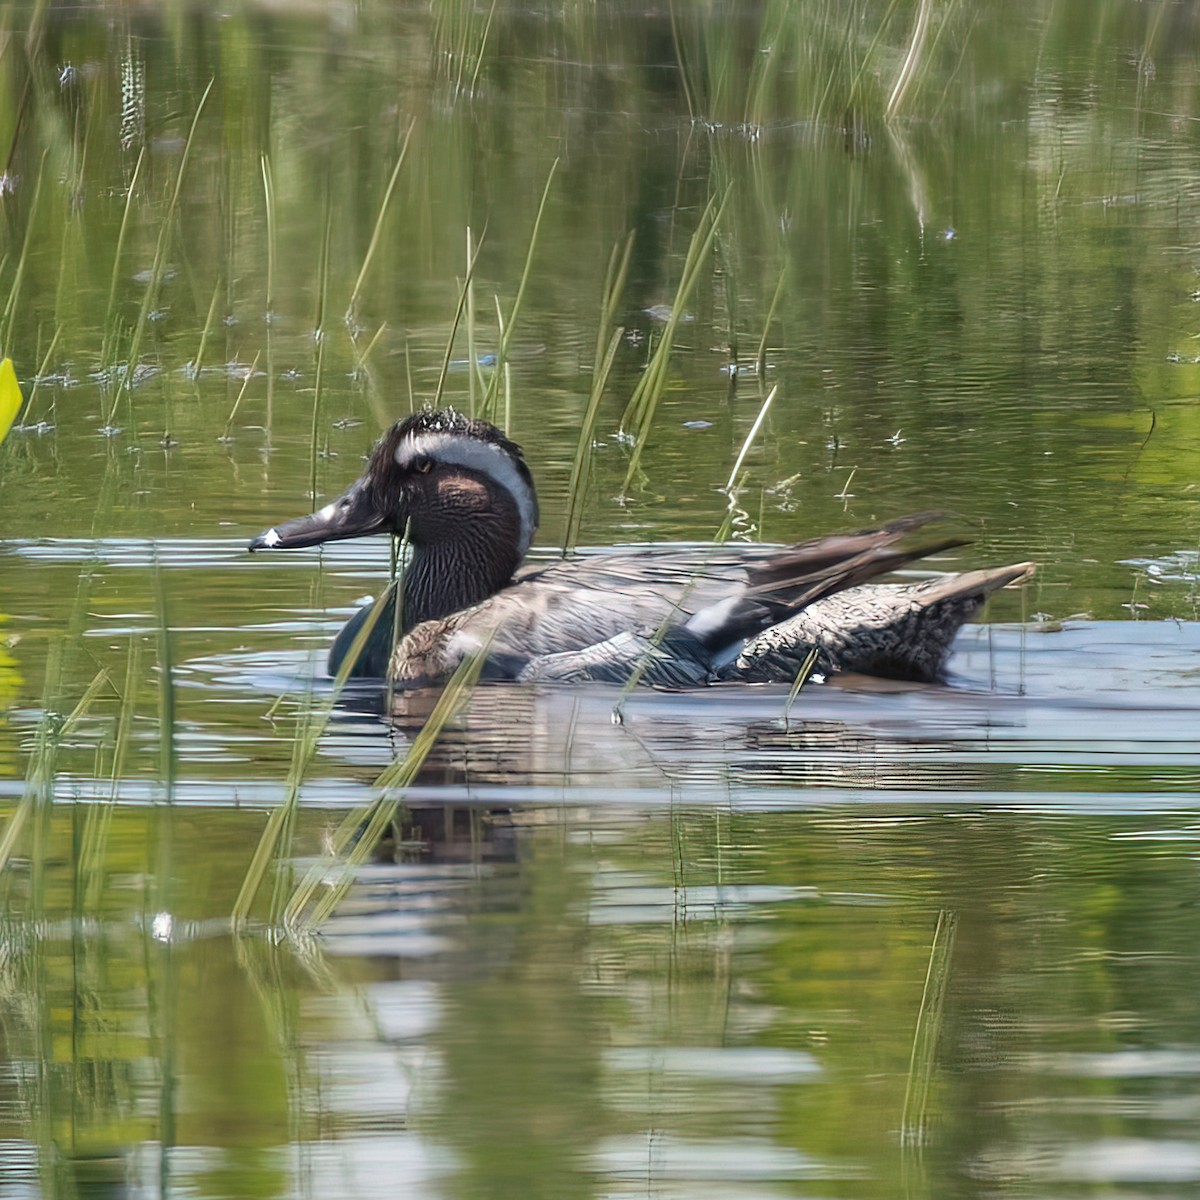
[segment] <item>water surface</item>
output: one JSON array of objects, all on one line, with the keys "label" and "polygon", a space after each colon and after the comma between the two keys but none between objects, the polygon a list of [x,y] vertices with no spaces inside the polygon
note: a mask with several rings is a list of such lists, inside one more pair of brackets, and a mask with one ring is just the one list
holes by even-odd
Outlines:
[{"label": "water surface", "polygon": [[[7,840],[0,966],[0,1191],[15,1196],[693,1197],[1192,1196],[1200,1179],[1196,841],[1200,422],[1196,416],[1200,189],[1191,7],[1120,0],[932,5],[325,5],[289,9],[9,5],[0,18],[0,341],[31,403],[0,451],[0,805]],[[947,687],[893,687],[856,679],[814,688],[728,687],[617,698],[609,689],[483,687],[445,731],[407,796],[400,823],[318,937],[281,937],[268,915],[417,735],[436,697],[411,695],[386,720],[377,690],[342,696],[298,779],[297,736],[330,694],[322,659],[332,634],[389,573],[383,541],[252,558],[249,537],[342,491],[381,428],[435,396],[482,407],[509,329],[494,415],[524,446],[542,496],[541,554],[562,545],[571,465],[596,366],[601,303],[611,254],[632,232],[634,253],[612,322],[622,330],[593,441],[580,544],[738,538],[780,542],[944,506],[974,539],[938,569],[1037,560],[1036,581],[999,598],[957,644]],[[635,477],[620,417],[670,316],[692,236],[709,201],[729,199],[678,330],[667,386]],[[297,786],[292,838],[243,932],[228,918],[265,823]],[[732,498],[722,487],[771,387],[779,388]],[[471,301],[450,344],[470,247],[478,248]]]}]

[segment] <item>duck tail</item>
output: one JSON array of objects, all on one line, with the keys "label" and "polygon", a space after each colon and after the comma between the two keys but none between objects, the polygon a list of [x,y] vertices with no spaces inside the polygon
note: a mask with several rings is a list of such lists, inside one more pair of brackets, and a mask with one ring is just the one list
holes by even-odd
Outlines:
[{"label": "duck tail", "polygon": [[819,649],[822,671],[846,671],[905,680],[933,682],[942,678],[957,633],[964,623],[975,618],[989,596],[1000,589],[1027,581],[1036,571],[1035,563],[1024,562],[1008,566],[958,573],[911,583],[877,586],[820,599],[750,641],[732,667],[729,677],[747,681],[788,681],[810,647]]},{"label": "duck tail", "polygon": [[966,544],[966,539],[951,536],[904,546],[898,544],[926,525],[946,518],[948,513],[939,510],[905,516],[886,524],[855,532],[821,536],[790,546],[749,568],[748,587],[698,611],[686,623],[686,630],[713,653],[734,643],[753,636],[799,612],[808,605],[902,567],[918,559]]},{"label": "duck tail", "polygon": [[923,582],[919,589],[919,600],[922,607],[930,607],[939,603],[976,600],[980,605],[993,593],[1003,588],[1028,581],[1036,574],[1037,566],[1034,562],[1023,562],[1003,567],[976,570],[948,575]]},{"label": "duck tail", "polygon": [[882,525],[850,533],[827,535],[792,545],[751,568],[747,594],[773,599],[796,611],[813,602],[866,582],[925,557],[969,544],[969,539],[953,536],[913,542],[909,536],[928,525],[950,516],[942,509],[901,517]]}]

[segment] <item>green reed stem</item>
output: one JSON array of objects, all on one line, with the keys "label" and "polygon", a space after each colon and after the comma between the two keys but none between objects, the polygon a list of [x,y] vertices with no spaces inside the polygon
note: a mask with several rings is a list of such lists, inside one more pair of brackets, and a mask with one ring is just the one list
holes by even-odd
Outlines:
[{"label": "green reed stem", "polygon": [[[304,776],[313,758],[334,706],[379,619],[394,594],[394,588],[388,588],[378,597],[353,641],[335,677],[329,698],[318,712],[304,710],[292,746],[292,754],[287,783],[287,794],[283,802],[272,811],[248,867],[231,913],[234,929],[241,928],[250,917],[254,903],[272,863],[288,853],[288,841],[293,830]],[[277,889],[272,901],[271,923],[276,924],[283,916],[282,895]]]},{"label": "green reed stem", "polygon": [[27,770],[25,790],[0,839],[0,873],[6,867],[31,815],[40,804],[48,804],[52,797],[52,785],[56,770],[58,751],[64,741],[72,735],[99,695],[109,685],[109,673],[103,669],[97,673],[66,719],[62,719],[49,708],[49,696],[35,736],[34,750]]},{"label": "green reed stem", "polygon": [[0,345],[8,354],[12,341],[12,333],[18,307],[18,302],[36,226],[41,197],[45,163],[49,150],[44,150],[39,165],[38,175],[28,215],[22,246],[17,262],[13,280],[0,324]]},{"label": "green reed stem", "polygon": [[[873,59],[876,50],[898,6],[899,0],[890,0],[889,6],[877,26],[871,41],[851,80],[849,91],[846,100],[846,105],[849,109],[855,104],[859,86]],[[847,43],[852,44],[856,35],[854,27],[857,19],[852,8],[847,10],[849,25],[847,33]],[[817,119],[821,119],[822,113],[818,112]]]},{"label": "green reed stem", "polygon": [[115,353],[116,332],[112,325],[125,242],[132,210],[133,198],[145,156],[145,146],[139,152],[126,194],[121,223],[117,239],[104,322],[104,346],[102,352],[102,362],[106,368],[111,366]]},{"label": "green reed stem", "polygon": [[23,423],[28,423],[30,416],[34,410],[34,405],[40,385],[41,378],[45,376],[53,353],[57,346],[61,332],[61,324],[55,328],[51,342],[41,360],[26,403],[24,409]]},{"label": "green reed stem", "polygon": [[690,77],[692,73],[683,50],[674,0],[669,0],[668,6],[673,44],[679,69],[679,76],[682,84],[691,121],[695,123],[698,115],[694,91]]},{"label": "green reed stem", "polygon": [[108,800],[89,806],[78,862],[84,912],[96,912],[102,903],[105,877],[105,860],[109,831],[127,761],[135,723],[140,681],[141,645],[136,636],[129,639],[124,686],[121,695],[121,705],[115,732]]},{"label": "green reed stem", "polygon": [[274,308],[274,287],[276,248],[276,218],[275,195],[272,171],[268,154],[262,153],[260,163],[263,183],[265,215],[267,236],[267,264],[265,310],[269,318]]},{"label": "green reed stem", "polygon": [[568,505],[564,528],[563,545],[564,556],[576,544],[582,519],[582,503],[589,479],[594,431],[603,394],[624,333],[623,327],[609,333],[623,294],[631,258],[635,234],[632,230],[625,240],[623,251],[619,243],[613,247],[607,268],[594,361],[592,385],[577,444],[568,493]]},{"label": "green reed stem", "polygon": [[622,491],[626,493],[637,472],[657,407],[667,381],[670,358],[676,333],[691,294],[699,278],[732,193],[731,184],[718,205],[715,195],[709,202],[691,239],[671,313],[659,341],[622,417],[622,428],[633,434],[634,444]]},{"label": "green reed stem", "polygon": [[811,676],[818,662],[819,652],[817,646],[812,646],[801,665],[791,686],[784,707],[784,725],[788,726],[793,705],[800,692]]},{"label": "green reed stem", "polygon": [[214,327],[217,308],[222,286],[222,280],[218,277],[211,299],[197,352],[192,365],[192,377],[198,380],[203,365],[207,343]]},{"label": "green reed stem", "polygon": [[[460,289],[457,303],[440,370],[433,401],[435,407],[440,406],[457,334],[468,299],[478,258],[486,233],[486,228],[475,247],[474,256],[468,260],[466,276]],[[410,374],[409,383],[411,408],[412,387]]]},{"label": "green reed stem", "polygon": [[265,426],[267,443],[270,443],[273,426],[273,410],[275,378],[273,352],[273,327],[275,298],[274,287],[276,256],[276,205],[273,173],[268,155],[264,152],[261,157],[267,237],[266,336],[266,405]]},{"label": "green reed stem", "polygon": [[919,1149],[924,1142],[930,1094],[932,1090],[938,1044],[944,1015],[957,922],[956,914],[943,909],[939,913],[932,941],[924,987],[915,1027],[902,1115],[900,1138],[902,1147]]},{"label": "green reed stem", "polygon": [[488,15],[480,42],[472,75],[470,89],[472,96],[476,93],[478,78],[481,70],[497,4],[497,0],[492,0]]},{"label": "green reed stem", "polygon": [[356,372],[366,369],[369,357],[382,336],[388,328],[388,323],[383,321],[356,360],[355,367]]},{"label": "green reed stem", "polygon": [[928,32],[931,9],[930,0],[920,0],[912,36],[906,57],[885,109],[885,117],[890,120],[898,113],[918,71]]},{"label": "green reed stem", "polygon": [[228,438],[238,410],[253,377],[261,354],[261,349],[255,356],[243,381],[225,425],[224,437]]},{"label": "green reed stem", "polygon": [[745,439],[732,469],[724,490],[728,492],[732,492],[742,465],[752,445],[779,390],[777,385],[768,393],[750,430]]},{"label": "green reed stem", "polygon": [[[284,926],[290,931],[309,933],[318,928],[333,912],[352,886],[358,867],[368,860],[378,842],[393,822],[405,791],[414,781],[447,724],[468,701],[479,678],[490,647],[490,638],[487,643],[463,660],[443,689],[433,710],[404,757],[384,770],[374,784],[381,794],[373,804],[349,814],[335,832],[331,841],[332,853],[312,867],[293,895],[284,915]],[[332,885],[327,881],[331,871],[338,871]]]},{"label": "green reed stem", "polygon": [[354,371],[356,377],[361,376],[366,379],[367,386],[366,391],[378,425],[382,428],[387,426],[394,418],[392,407],[393,402],[390,396],[386,398],[380,395],[380,390],[373,371],[369,364],[370,355],[388,328],[387,322],[384,320],[356,359]]},{"label": "green reed stem", "polygon": [[589,481],[594,431],[603,394],[625,331],[623,326],[614,330],[602,361],[597,364],[587,407],[581,427],[569,484],[567,510],[564,527],[563,548],[564,557],[576,545],[582,520],[583,498]]},{"label": "green reed stem", "polygon": [[787,273],[787,266],[786,261],[780,274],[766,317],[756,356],[756,366],[759,378],[764,380],[767,366],[766,358],[769,332],[781,297]]},{"label": "green reed stem", "polygon": [[358,301],[367,275],[379,245],[382,234],[384,223],[401,170],[406,158],[412,135],[416,123],[414,118],[409,125],[403,141],[397,161],[393,169],[376,221],[368,248],[349,300],[344,319],[348,325],[353,324]]},{"label": "green reed stem", "polygon": [[495,369],[484,402],[484,416],[494,411],[504,366],[508,359],[510,342],[515,328],[530,275],[532,263],[551,186],[561,159],[556,158],[550,168],[544,188],[532,231],[517,294],[500,338]]},{"label": "green reed stem", "polygon": [[466,318],[467,324],[469,408],[469,414],[473,419],[477,414],[476,394],[477,386],[486,393],[486,384],[478,363],[477,352],[475,313],[474,282],[472,269],[475,259],[475,254],[472,243],[472,232],[470,226],[466,227],[466,260],[468,264],[468,276],[465,282]]},{"label": "green reed stem", "polygon": [[215,77],[210,80],[201,97],[191,123],[181,156],[174,187],[158,236],[149,280],[131,340],[125,374],[120,385],[114,389],[112,407],[106,415],[106,425],[112,425],[121,395],[131,396],[141,343],[149,316],[157,301],[166,254],[185,175],[199,121],[215,83]]},{"label": "green reed stem", "polygon": [[325,338],[322,334],[318,339],[316,375],[313,398],[310,435],[310,495],[313,508],[317,507],[318,483],[317,477],[318,457],[318,439],[320,408],[324,375],[325,347]]},{"label": "green reed stem", "polygon": [[332,227],[332,199],[330,185],[327,179],[325,194],[325,222],[318,263],[317,298],[317,311],[314,321],[314,329],[318,340],[324,335],[328,305],[329,268]]}]

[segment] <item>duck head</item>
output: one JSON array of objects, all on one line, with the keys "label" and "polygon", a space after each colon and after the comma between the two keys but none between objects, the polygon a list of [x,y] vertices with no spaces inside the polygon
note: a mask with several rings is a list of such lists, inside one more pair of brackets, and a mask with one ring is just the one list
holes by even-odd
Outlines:
[{"label": "duck head", "polygon": [[539,521],[535,486],[520,448],[489,423],[448,410],[423,410],[395,424],[374,446],[363,474],[344,492],[315,513],[280,523],[251,540],[249,549],[289,549],[379,533],[406,535],[413,551],[405,586],[405,626],[479,602],[507,583],[528,549]]}]

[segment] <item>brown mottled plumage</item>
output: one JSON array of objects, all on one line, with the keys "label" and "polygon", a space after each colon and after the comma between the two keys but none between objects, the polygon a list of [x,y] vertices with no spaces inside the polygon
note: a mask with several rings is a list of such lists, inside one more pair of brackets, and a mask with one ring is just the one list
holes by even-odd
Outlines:
[{"label": "brown mottled plumage", "polygon": [[993,591],[1028,579],[1036,569],[1031,562],[1012,566],[947,575],[911,584],[875,585],[853,588],[814,604],[752,638],[734,660],[719,670],[719,678],[751,682],[791,682],[813,646],[819,651],[815,669],[826,674],[838,671],[880,675],[901,680],[932,681],[941,676],[955,636],[961,626],[976,615]]},{"label": "brown mottled plumage", "polygon": [[[466,655],[488,642],[487,674],[501,678],[624,681],[636,672],[643,682],[683,687],[716,679],[791,679],[813,644],[819,648],[822,667],[918,679],[939,678],[955,632],[993,590],[1030,573],[1030,564],[903,586],[880,586],[866,581],[930,553],[963,544],[954,537],[912,544],[913,536],[942,514],[919,514],[855,533],[827,535],[788,547],[728,545],[692,550],[658,548],[586,555],[540,567],[519,569],[539,520],[534,484],[519,447],[487,423],[446,410],[421,412],[401,421],[380,439],[361,478],[318,513],[283,523],[254,539],[250,549],[301,546],[377,532],[406,533],[412,552],[403,577],[402,619],[397,626],[390,608],[380,616],[353,673],[415,683],[445,679]],[[330,670],[337,670],[366,617],[366,609],[350,619],[331,649]]]}]

